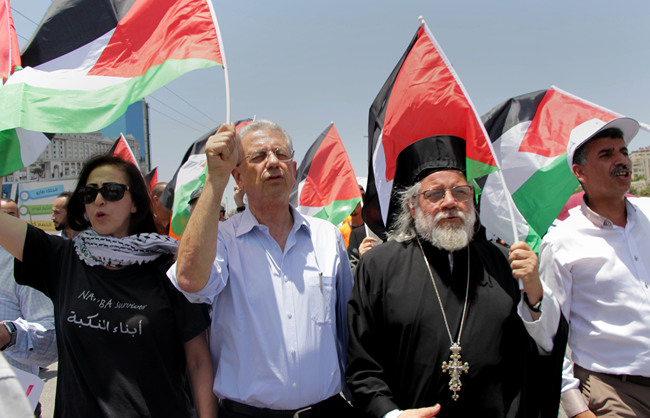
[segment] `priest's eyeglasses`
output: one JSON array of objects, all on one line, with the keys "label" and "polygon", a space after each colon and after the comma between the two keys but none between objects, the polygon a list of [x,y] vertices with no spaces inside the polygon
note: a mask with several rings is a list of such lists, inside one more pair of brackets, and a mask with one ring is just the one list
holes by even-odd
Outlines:
[{"label": "priest's eyeglasses", "polygon": [[450,191],[454,199],[458,202],[466,202],[472,199],[474,194],[472,185],[463,185],[461,186],[456,186],[452,188],[448,189],[429,189],[423,192],[419,193],[421,195],[431,203],[437,203],[445,198],[447,192]]},{"label": "priest's eyeglasses", "polygon": [[270,150],[256,150],[250,153],[243,158],[246,159],[250,162],[254,164],[258,164],[264,162],[268,157],[269,153],[273,153],[277,159],[281,162],[288,162],[292,160],[294,155],[294,151],[286,148],[280,147]]}]

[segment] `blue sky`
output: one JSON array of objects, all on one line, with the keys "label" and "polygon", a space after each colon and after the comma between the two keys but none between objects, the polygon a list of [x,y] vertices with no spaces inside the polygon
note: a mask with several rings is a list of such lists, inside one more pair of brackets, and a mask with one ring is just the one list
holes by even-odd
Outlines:
[{"label": "blue sky", "polygon": [[[524,1],[381,0],[275,1],[212,1],[220,26],[230,73],[232,118],[236,120],[253,116],[274,120],[286,128],[293,137],[297,162],[301,161],[308,148],[332,120],[336,125],[358,176],[367,175],[367,131],[369,107],[418,28],[417,17],[422,15],[453,65],[481,115],[508,98],[555,85],[569,92],[625,115],[650,124],[650,24],[650,2],[639,0],[620,2],[593,0],[528,2]],[[200,70],[185,75],[149,97],[152,163],[159,166],[159,179],[170,179],[188,146],[205,132],[225,120],[225,101],[223,69]],[[26,43],[50,3],[45,0],[13,0],[14,19],[21,46]],[[650,145],[650,133],[642,131],[630,145],[631,150]]]}]

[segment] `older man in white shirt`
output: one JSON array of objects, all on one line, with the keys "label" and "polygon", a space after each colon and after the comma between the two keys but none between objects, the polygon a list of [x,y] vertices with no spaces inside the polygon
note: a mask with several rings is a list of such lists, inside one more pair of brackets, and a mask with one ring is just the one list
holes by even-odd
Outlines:
[{"label": "older man in white shirt", "polygon": [[[208,172],[203,190],[182,238],[176,263],[167,274],[192,302],[207,302],[213,306],[210,346],[216,371],[214,391],[221,400],[219,416],[223,418],[256,417],[345,417],[352,408],[339,394],[344,390],[344,370],[347,341],[346,313],[348,300],[352,287],[352,277],[342,236],[335,226],[325,221],[301,215],[289,205],[289,195],[295,182],[295,164],[290,137],[282,128],[270,121],[257,121],[248,125],[235,137],[234,127],[224,125],[206,143]],[[219,224],[219,206],[231,172],[248,197],[249,209]]]}]

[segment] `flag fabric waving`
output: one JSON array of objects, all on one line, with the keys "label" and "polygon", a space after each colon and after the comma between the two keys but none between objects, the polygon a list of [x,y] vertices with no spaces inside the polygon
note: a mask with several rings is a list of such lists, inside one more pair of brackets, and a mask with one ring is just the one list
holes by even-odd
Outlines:
[{"label": "flag fabric waving", "polygon": [[17,66],[21,66],[19,47],[11,14],[9,0],[0,0],[0,87]]},{"label": "flag fabric waving", "polygon": [[[14,73],[0,90],[0,151],[8,146],[7,142],[18,141],[14,128],[40,132],[74,133],[97,131],[111,123],[125,111],[129,105],[188,71],[222,65],[224,61],[218,28],[211,2],[207,0],[54,0],[22,55],[22,64],[25,68]],[[18,148],[31,145],[20,142],[11,146]],[[22,166],[32,163],[22,159]]]},{"label": "flag fabric waving", "polygon": [[150,193],[153,188],[158,182],[158,167],[156,167],[144,176],[147,185]]},{"label": "flag fabric waving", "polygon": [[142,174],[149,191],[158,183],[157,167],[155,168],[145,175],[141,170],[140,166],[132,150],[123,134],[120,134],[120,137],[115,141],[108,153],[121,158],[124,160],[133,164],[140,169],[141,173]]},{"label": "flag fabric waving", "polygon": [[131,148],[130,147],[123,134],[120,134],[120,136],[115,142],[112,146],[108,153],[117,156],[121,158],[125,161],[129,162],[133,164],[140,169],[140,167]]},{"label": "flag fabric waving", "polygon": [[[607,122],[621,115],[554,87],[547,90],[538,91],[512,98],[497,106],[483,116],[483,121],[493,143],[493,148],[500,163],[501,171],[517,208],[515,218],[519,240],[524,240],[537,252],[541,239],[579,184],[572,172],[567,161],[566,146],[572,129],[593,117]],[[506,208],[506,192],[493,173],[477,180],[482,187],[480,206],[481,220],[488,233],[494,234],[510,244],[516,240],[511,229],[510,217]]]},{"label": "flag fabric waving", "polygon": [[[11,129],[4,131],[0,131],[0,177],[9,174],[25,166],[22,161],[34,162],[41,152],[49,143],[52,135],[46,136],[42,133],[19,129]],[[6,80],[16,69],[20,69],[21,62],[18,43],[8,0],[0,0],[0,89]]]},{"label": "flag fabric waving", "polygon": [[307,152],[298,169],[296,183],[291,194],[291,203],[300,213],[327,220],[338,226],[354,209],[361,200],[361,193],[350,161],[341,139],[333,123],[331,123],[321,134]]},{"label": "flag fabric waving", "polygon": [[[167,185],[160,199],[163,205],[169,209],[172,209],[172,216],[170,226],[170,236],[180,239],[183,233],[190,215],[189,206],[189,200],[193,191],[203,186],[206,174],[205,170],[206,164],[205,146],[208,138],[218,131],[218,127],[201,136],[191,145],[185,154],[179,167],[172,178]],[[235,122],[236,133],[254,120],[249,118]]]},{"label": "flag fabric waving", "polygon": [[453,135],[466,139],[467,172],[468,180],[485,175],[499,168],[493,156],[490,142],[477,113],[455,71],[423,20],[418,31],[371,106],[369,118],[369,155],[368,186],[364,202],[363,217],[370,228],[380,237],[384,235],[397,155],[408,145],[421,139],[436,135]]}]

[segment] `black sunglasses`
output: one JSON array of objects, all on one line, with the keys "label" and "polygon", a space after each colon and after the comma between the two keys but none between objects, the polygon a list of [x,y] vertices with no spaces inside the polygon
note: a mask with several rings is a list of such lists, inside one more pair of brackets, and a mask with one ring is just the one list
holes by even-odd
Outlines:
[{"label": "black sunglasses", "polygon": [[80,201],[84,204],[90,204],[94,202],[99,192],[106,201],[113,202],[121,200],[128,189],[129,191],[129,186],[117,183],[106,183],[100,188],[92,186],[84,186],[79,188],[78,193]]}]

